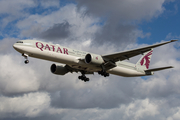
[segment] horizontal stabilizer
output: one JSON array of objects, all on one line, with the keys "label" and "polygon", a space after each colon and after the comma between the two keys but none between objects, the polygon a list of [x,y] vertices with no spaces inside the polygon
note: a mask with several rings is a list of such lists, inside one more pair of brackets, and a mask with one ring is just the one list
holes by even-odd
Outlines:
[{"label": "horizontal stabilizer", "polygon": [[145,72],[151,72],[158,71],[166,69],[173,68],[173,66],[167,66],[169,67],[164,67],[151,69],[145,70]]}]

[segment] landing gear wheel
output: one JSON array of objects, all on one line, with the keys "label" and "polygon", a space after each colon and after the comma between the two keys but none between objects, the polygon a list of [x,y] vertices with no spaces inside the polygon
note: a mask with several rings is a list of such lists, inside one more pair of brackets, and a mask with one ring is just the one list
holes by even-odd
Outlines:
[{"label": "landing gear wheel", "polygon": [[84,82],[90,81],[89,80],[89,78],[82,79],[84,80]]},{"label": "landing gear wheel", "polygon": [[109,76],[109,73],[106,73],[106,76]]},{"label": "landing gear wheel", "polygon": [[25,62],[23,63],[28,64],[29,62],[29,60],[25,60]]},{"label": "landing gear wheel", "polygon": [[84,79],[87,81],[89,81],[89,78]]},{"label": "landing gear wheel", "polygon": [[24,63],[27,64],[29,63],[28,56],[28,55],[24,53],[22,55],[26,60],[25,59]]},{"label": "landing gear wheel", "polygon": [[79,79],[85,82],[89,81],[89,77],[88,79],[83,73],[82,76],[78,76]]},{"label": "landing gear wheel", "polygon": [[109,76],[109,73],[107,73],[103,71],[98,71],[98,75],[99,74],[105,77]]}]

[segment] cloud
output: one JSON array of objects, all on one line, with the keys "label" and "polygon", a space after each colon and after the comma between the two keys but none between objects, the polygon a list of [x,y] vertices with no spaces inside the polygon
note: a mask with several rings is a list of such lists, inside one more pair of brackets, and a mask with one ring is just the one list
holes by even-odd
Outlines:
[{"label": "cloud", "polygon": [[35,7],[35,5],[33,1],[25,0],[19,0],[15,1],[7,0],[1,0],[0,3],[0,16],[4,16],[3,17],[1,20],[2,23],[0,27],[4,28],[7,25],[11,22],[19,18],[22,18],[28,15],[29,14],[23,11],[26,8],[30,8]]},{"label": "cloud", "polygon": [[15,50],[13,49],[12,46],[18,39],[16,38],[4,38],[4,39],[0,41],[0,53],[3,54],[9,54]]},{"label": "cloud", "polygon": [[57,7],[58,8],[60,4],[60,1],[58,0],[52,0],[54,1],[50,0],[42,0],[38,1],[34,0],[35,3],[39,3],[42,7],[46,8],[53,7]]},{"label": "cloud", "polygon": [[[17,26],[21,31],[20,37],[27,37],[31,36],[38,38],[42,38],[47,40],[60,39],[72,41],[87,39],[91,39],[91,46],[97,46],[103,44],[107,45],[108,44],[112,44],[116,47],[120,47],[122,48],[130,43],[135,42],[139,38],[149,37],[151,33],[144,33],[140,30],[137,29],[138,22],[133,22],[133,21],[146,19],[149,20],[158,15],[164,11],[163,3],[166,1],[162,0],[145,2],[135,1],[126,1],[118,0],[111,2],[105,1],[105,5],[104,3],[103,6],[97,6],[101,4],[95,3],[98,1],[84,2],[86,1],[77,0],[78,2],[77,6],[73,4],[68,4],[62,7],[58,10],[44,15],[32,15],[18,22]],[[66,31],[62,25],[64,24],[67,28]],[[143,12],[141,9],[138,8],[143,8]],[[67,25],[63,22],[66,21]],[[127,5],[125,9],[124,5]],[[87,12],[89,14],[83,14]],[[125,18],[128,16],[130,18]]]},{"label": "cloud", "polygon": [[122,21],[127,20],[129,21],[134,20],[150,19],[153,17],[157,16],[163,12],[164,11],[164,7],[162,6],[165,1],[166,0],[156,0],[146,1],[136,0],[132,1],[128,0],[124,1],[125,0],[115,0],[112,2],[111,0],[111,2],[107,0],[99,1],[94,0],[90,1],[76,0],[78,3],[78,7],[85,7],[87,11],[87,13],[92,14],[98,16],[106,16],[110,18],[108,19],[112,19],[115,21],[124,20]]},{"label": "cloud", "polygon": [[133,43],[137,40],[138,37],[141,38],[149,37],[150,35],[150,33],[143,33],[140,29],[139,31],[136,27],[138,26],[132,25],[128,25],[114,24],[108,23],[110,24],[107,24],[101,28],[101,30],[96,32],[95,35],[94,44],[91,44],[97,46],[97,45],[106,44],[104,45],[108,44],[106,45],[112,44],[116,46],[114,47],[121,47],[121,49],[124,49],[128,44]]},{"label": "cloud", "polygon": [[6,95],[10,95],[15,94],[28,92],[33,91],[37,91],[39,87],[39,84],[36,76],[34,72],[34,70],[29,69],[26,65],[26,67],[19,65],[18,64],[21,59],[20,59],[13,55],[0,55],[1,59],[0,60],[0,93]]},{"label": "cloud", "polygon": [[60,39],[59,41],[61,42],[65,40],[72,41],[78,41],[76,40],[84,41],[84,39],[90,39],[94,36],[93,35],[99,27],[93,24],[98,22],[98,19],[90,16],[87,16],[83,17],[82,14],[83,10],[79,12],[77,10],[76,6],[73,4],[69,4],[63,7],[62,7],[56,11],[52,12],[48,14],[42,15],[31,15],[28,17],[22,20],[18,21],[16,25],[19,30],[20,28],[20,33],[19,37],[32,37],[44,39],[47,41],[55,40],[58,41],[58,37]]},{"label": "cloud", "polygon": [[48,110],[50,103],[50,96],[49,98],[48,93],[38,92],[36,93],[31,93],[22,95],[24,96],[12,97],[7,97],[1,96],[0,99],[1,106],[0,113],[0,118],[11,118],[26,117],[30,117],[30,118],[39,116],[45,113],[46,111],[47,108]]},{"label": "cloud", "polygon": [[[102,18],[101,29],[95,33],[93,44],[98,46],[102,44],[114,44],[116,48],[117,47],[123,47],[133,42],[134,43],[139,38],[141,38],[141,35],[137,34],[135,34],[141,30],[138,30],[137,26],[141,21],[148,20],[148,21],[152,19],[153,18],[157,17],[165,11],[165,9],[162,5],[166,2],[171,2],[173,1],[157,0],[146,1],[138,0],[133,0],[135,1],[127,0],[117,0],[111,1],[105,0],[101,1],[93,0],[90,1],[76,0],[78,3],[77,7],[80,9],[83,8],[85,9],[86,15],[90,15],[97,16]],[[150,33],[144,33],[142,32],[143,36],[145,36],[148,34],[150,35]]]},{"label": "cloud", "polygon": [[[54,1],[46,0],[38,0],[40,1],[32,0],[18,0],[14,1],[8,0],[1,0],[0,3],[0,15],[1,19],[0,20],[1,24],[0,26],[2,37],[18,36],[19,32],[20,32],[18,28],[15,26],[13,25],[15,24],[20,20],[22,20],[33,14],[48,14],[55,10],[51,8],[55,7],[58,9],[60,4],[59,5],[59,0],[52,0]],[[27,21],[26,23],[28,23]]]},{"label": "cloud", "polygon": [[30,7],[34,7],[35,5],[33,1],[25,0],[19,0],[15,1],[7,0],[1,0],[0,3],[1,3],[0,6],[1,6],[0,8],[0,12],[1,16],[3,14],[7,15],[5,14],[12,15],[19,15],[23,12],[22,10],[27,7],[29,8]]},{"label": "cloud", "polygon": [[70,30],[69,30],[71,26],[67,21],[63,23],[56,24],[51,28],[50,28],[42,33],[41,32],[41,36],[40,34],[41,38],[53,40],[56,39],[54,40],[59,39],[68,38],[70,35]]}]

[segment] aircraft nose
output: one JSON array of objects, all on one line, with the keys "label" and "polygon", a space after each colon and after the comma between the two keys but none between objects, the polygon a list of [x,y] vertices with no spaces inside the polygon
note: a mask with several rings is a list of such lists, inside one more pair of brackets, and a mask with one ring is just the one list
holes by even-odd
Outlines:
[{"label": "aircraft nose", "polygon": [[16,49],[17,49],[17,45],[15,44],[13,44],[13,48]]},{"label": "aircraft nose", "polygon": [[13,47],[16,51],[21,52],[22,50],[21,46],[20,46],[15,43],[14,45],[13,43]]}]

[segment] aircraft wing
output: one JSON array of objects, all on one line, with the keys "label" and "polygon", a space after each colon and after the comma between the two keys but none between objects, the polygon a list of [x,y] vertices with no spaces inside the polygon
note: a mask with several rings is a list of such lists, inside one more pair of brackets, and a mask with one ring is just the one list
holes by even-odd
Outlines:
[{"label": "aircraft wing", "polygon": [[120,61],[131,58],[132,57],[142,54],[152,49],[152,48],[159,47],[159,46],[167,44],[173,42],[174,42],[179,40],[172,40],[165,42],[161,43],[148,46],[136,49],[125,51],[117,53],[106,55],[102,55],[103,59],[107,61],[109,61],[116,62],[120,60]]},{"label": "aircraft wing", "polygon": [[75,73],[85,71],[85,74],[94,74],[94,72],[87,71],[82,69],[74,68],[68,65],[65,65],[66,69],[70,72],[72,72],[70,73],[77,72]]}]

